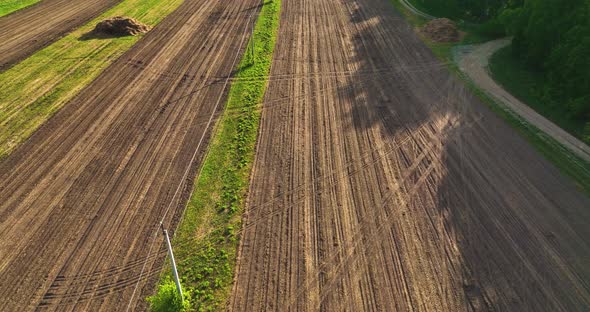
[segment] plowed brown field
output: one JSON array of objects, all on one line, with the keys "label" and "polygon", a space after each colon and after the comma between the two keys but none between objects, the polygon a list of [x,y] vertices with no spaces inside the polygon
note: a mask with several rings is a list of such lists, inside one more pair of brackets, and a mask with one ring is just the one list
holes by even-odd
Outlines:
[{"label": "plowed brown field", "polygon": [[227,78],[236,67],[247,41],[250,27],[259,9],[259,0],[232,1],[187,0],[53,117],[26,142],[0,164],[0,310],[13,311],[45,310],[116,311],[132,308],[145,309],[145,291],[152,291],[165,255],[158,224],[162,219],[166,227],[173,228],[186,202],[199,161],[204,153],[211,127],[209,122],[223,105],[227,90]]},{"label": "plowed brown field", "polygon": [[590,200],[518,135],[455,80],[386,0],[284,0],[281,25],[261,122],[261,128],[230,309],[236,311],[586,311],[590,310]]},{"label": "plowed brown field", "polygon": [[69,32],[84,24],[121,0],[43,0],[32,6],[0,18],[0,71],[4,70],[38,50],[50,44]]}]

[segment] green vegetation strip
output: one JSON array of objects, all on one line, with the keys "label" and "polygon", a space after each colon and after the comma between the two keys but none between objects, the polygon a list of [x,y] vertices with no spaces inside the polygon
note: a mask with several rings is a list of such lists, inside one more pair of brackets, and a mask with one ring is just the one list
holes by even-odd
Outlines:
[{"label": "green vegetation strip", "polygon": [[[552,163],[564,174],[570,177],[583,192],[590,195],[590,164],[577,156],[561,144],[545,134],[545,133],[529,123],[484,92],[464,74],[460,70],[456,64],[452,62],[452,51],[453,47],[493,39],[477,34],[473,35],[468,33],[463,42],[455,43],[434,43],[427,40],[423,39],[436,56],[442,61],[445,62],[452,73],[462,79],[470,90],[476,96],[523,137],[539,152],[543,155]],[[400,4],[398,0],[391,0],[391,2],[404,16],[411,24],[417,27],[424,24],[425,20],[413,14]]]},{"label": "green vegetation strip", "polygon": [[184,308],[175,294],[175,290],[170,271],[165,271],[161,279],[157,294],[149,298],[153,311],[180,311],[190,305],[190,310],[205,311],[223,310],[231,289],[236,259],[241,220],[254,156],[262,101],[268,81],[257,79],[269,75],[279,23],[281,0],[271,0],[264,3],[255,27],[253,39],[255,43],[254,53],[248,50],[239,64],[236,82],[232,84],[225,112],[218,123],[206,157],[183,218],[175,234],[173,245],[184,292],[189,299]]},{"label": "green vegetation strip", "polygon": [[41,0],[1,0],[0,3],[0,17],[7,15],[19,10],[23,9],[36,3],[40,1]]},{"label": "green vegetation strip", "polygon": [[99,74],[139,40],[142,36],[81,40],[81,37],[92,30],[99,21],[111,16],[127,16],[135,18],[146,24],[154,26],[181,4],[184,0],[125,0],[99,17],[51,45],[37,52],[8,70],[0,74],[0,130],[0,159],[4,158],[19,144],[25,140],[42,124],[82,89],[94,80]]}]

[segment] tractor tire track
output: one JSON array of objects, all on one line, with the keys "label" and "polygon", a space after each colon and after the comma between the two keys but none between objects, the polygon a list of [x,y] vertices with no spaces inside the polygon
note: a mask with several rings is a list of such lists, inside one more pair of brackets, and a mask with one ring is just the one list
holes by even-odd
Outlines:
[{"label": "tractor tire track", "polygon": [[[165,215],[164,226],[173,229],[188,199],[194,178],[206,148],[199,149],[195,163],[191,161],[201,137],[207,142],[212,129],[199,123],[203,116],[217,116],[222,108],[216,105],[218,99],[224,100],[228,90],[221,84],[209,84],[213,79],[232,73],[236,54],[243,53],[248,37],[247,26],[254,21],[259,8],[259,1],[219,1],[187,0],[183,4],[109,67],[101,75],[47,122],[26,142],[0,163],[0,277],[3,281],[0,291],[0,306],[10,311],[53,310],[111,311],[125,309],[137,286],[139,291],[130,307],[139,310],[146,309],[144,297],[152,292],[166,254],[161,251],[162,240],[158,236],[156,252],[147,257],[148,247],[169,203],[173,199],[171,212]],[[174,191],[180,187],[182,196],[173,197]],[[181,180],[190,165],[189,176]],[[142,66],[128,66],[134,62]]]}]

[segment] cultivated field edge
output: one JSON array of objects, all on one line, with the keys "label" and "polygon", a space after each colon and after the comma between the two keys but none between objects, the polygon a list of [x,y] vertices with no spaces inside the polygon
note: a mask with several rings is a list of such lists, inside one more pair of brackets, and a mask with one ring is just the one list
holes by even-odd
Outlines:
[{"label": "cultivated field edge", "polygon": [[[266,78],[269,74],[278,30],[281,4],[281,0],[271,0],[263,3],[251,40],[236,71],[224,113],[216,126],[204,163],[196,179],[194,190],[173,239],[173,246],[184,291],[190,299],[190,309],[200,311],[220,310],[224,308],[232,286],[241,225],[241,218],[244,208],[255,151],[262,102],[268,82]],[[148,299],[152,304],[152,309],[157,310],[155,303],[174,301],[169,290],[173,283],[170,278],[171,272],[167,267],[161,276],[157,293]]]}]

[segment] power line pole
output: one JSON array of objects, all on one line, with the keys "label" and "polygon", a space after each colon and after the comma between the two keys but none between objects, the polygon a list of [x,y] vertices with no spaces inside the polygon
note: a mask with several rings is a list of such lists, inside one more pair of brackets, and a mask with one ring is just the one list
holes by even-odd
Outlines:
[{"label": "power line pole", "polygon": [[181,286],[174,256],[169,236],[167,230],[165,230],[163,225],[161,225],[162,230],[164,235],[167,246],[169,256],[171,260],[172,269],[175,283],[182,302],[184,301],[183,296],[182,290]]}]

